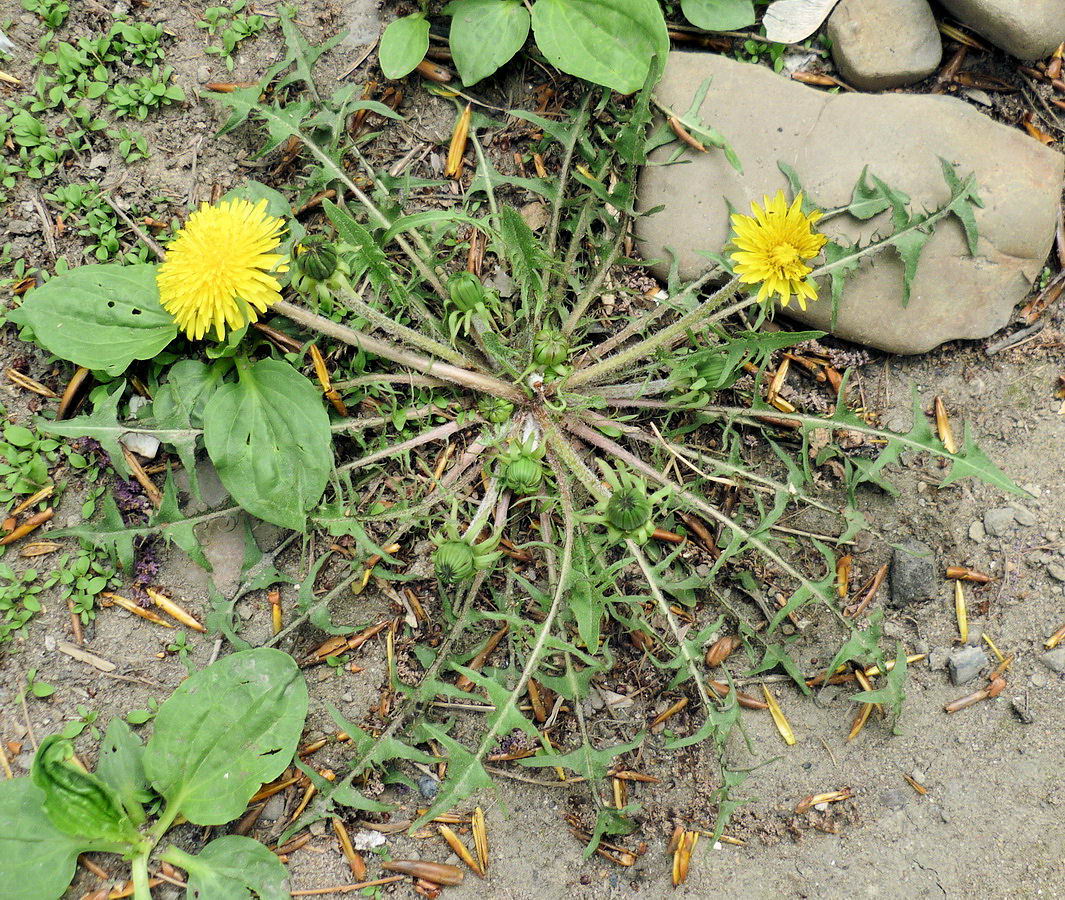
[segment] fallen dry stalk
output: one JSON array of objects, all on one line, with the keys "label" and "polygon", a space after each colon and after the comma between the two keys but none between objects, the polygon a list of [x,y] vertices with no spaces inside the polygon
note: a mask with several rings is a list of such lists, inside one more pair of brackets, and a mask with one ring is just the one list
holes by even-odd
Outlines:
[{"label": "fallen dry stalk", "polygon": [[382,868],[386,870],[417,878],[422,878],[443,885],[460,885],[465,877],[463,871],[457,867],[449,864],[418,860],[391,860],[382,863]]},{"label": "fallen dry stalk", "polygon": [[795,814],[802,814],[806,812],[810,809],[822,803],[827,803],[838,802],[850,799],[854,796],[853,788],[847,787],[842,789],[808,796],[798,803],[795,809]]}]

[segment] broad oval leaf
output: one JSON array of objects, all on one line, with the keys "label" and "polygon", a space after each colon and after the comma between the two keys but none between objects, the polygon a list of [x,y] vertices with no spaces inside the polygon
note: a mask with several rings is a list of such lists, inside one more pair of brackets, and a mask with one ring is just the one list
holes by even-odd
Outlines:
[{"label": "broad oval leaf", "polygon": [[43,810],[45,794],[26,777],[0,780],[0,857],[0,872],[7,892],[18,886],[20,900],[54,900],[63,894],[73,877],[78,854],[91,850],[106,850],[119,851],[119,847],[101,841],[65,834],[54,826]]},{"label": "broad oval leaf", "polygon": [[156,791],[166,799],[168,806],[198,825],[219,825],[230,821],[242,813],[251,797],[262,784],[277,777],[291,763],[307,712],[307,688],[295,661],[288,654],[269,648],[257,648],[232,654],[187,678],[161,706],[144,756],[145,772]]},{"label": "broad oval leaf", "polygon": [[175,847],[169,848],[164,856],[166,860],[186,870],[188,874],[187,898],[193,900],[290,900],[287,869],[274,853],[256,839],[231,834],[214,840],[198,854],[193,856]]},{"label": "broad oval leaf", "polygon": [[746,27],[756,22],[753,0],[681,0],[681,7],[684,17],[694,26],[709,31],[723,31]]},{"label": "broad oval leaf", "polygon": [[379,48],[379,64],[384,75],[390,79],[403,78],[416,68],[424,58],[429,46],[429,23],[424,14],[419,12],[395,20],[388,25],[381,37]]},{"label": "broad oval leaf", "polygon": [[444,9],[452,18],[449,34],[449,43],[453,58],[464,85],[471,85],[489,76],[512,58],[524,45],[530,30],[530,14],[518,0],[455,0]]},{"label": "broad oval leaf", "polygon": [[122,373],[132,361],[153,358],[173,340],[178,330],[173,318],[160,306],[155,265],[141,264],[127,266],[108,264],[82,266],[55,277],[29,293],[20,308],[10,315],[12,321],[30,326],[38,343],[57,356],[81,366],[115,375]]},{"label": "broad oval leaf", "polygon": [[269,358],[241,367],[239,382],[222,385],[211,397],[204,410],[204,444],[222,482],[233,498],[247,511],[267,522],[299,531],[306,530],[306,512],[322,497],[332,465],[332,433],[320,394],[308,380],[287,363]]},{"label": "broad oval leaf", "polygon": [[663,62],[669,49],[669,41],[664,18],[658,0],[537,0],[532,9],[532,26],[539,49],[552,64],[567,73],[626,94],[638,90],[646,80],[652,59],[656,54]]},{"label": "broad oval leaf", "polygon": [[140,805],[153,797],[149,790],[143,763],[143,747],[141,740],[121,718],[115,716],[109,723],[101,744],[95,774],[115,791],[134,824],[140,824],[144,819],[144,811]]}]

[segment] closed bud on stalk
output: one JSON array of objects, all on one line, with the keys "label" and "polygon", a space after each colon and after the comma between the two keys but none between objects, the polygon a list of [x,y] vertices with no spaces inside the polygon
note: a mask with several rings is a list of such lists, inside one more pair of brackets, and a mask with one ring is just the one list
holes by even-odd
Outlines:
[{"label": "closed bud on stalk", "polygon": [[509,462],[504,471],[503,478],[507,486],[516,493],[523,494],[532,493],[539,485],[542,480],[543,474],[542,465],[539,460],[526,456],[522,456]]},{"label": "closed bud on stalk", "polygon": [[450,540],[442,543],[438,546],[434,554],[434,568],[437,579],[443,584],[454,584],[467,580],[472,577],[477,568],[477,563],[475,551],[467,542],[460,540]]},{"label": "closed bud on stalk", "polygon": [[514,411],[514,404],[499,397],[483,397],[478,401],[477,408],[481,415],[489,422],[495,424],[503,424],[509,421]]},{"label": "closed bud on stalk", "polygon": [[294,261],[299,274],[305,275],[317,282],[323,282],[329,279],[337,269],[338,263],[338,253],[335,245],[327,241],[323,237],[315,235],[305,239],[298,250]]},{"label": "closed bud on stalk", "polygon": [[447,286],[451,301],[458,310],[464,312],[472,312],[483,306],[485,297],[485,290],[480,280],[472,272],[462,271],[450,276]]},{"label": "closed bud on stalk", "polygon": [[533,360],[536,364],[549,367],[561,365],[568,359],[570,351],[569,341],[561,332],[555,329],[545,328],[537,333],[534,340]]},{"label": "closed bud on stalk", "polygon": [[634,485],[629,485],[616,490],[611,496],[606,505],[605,515],[609,524],[622,532],[635,532],[647,523],[651,514],[651,505],[645,491]]}]

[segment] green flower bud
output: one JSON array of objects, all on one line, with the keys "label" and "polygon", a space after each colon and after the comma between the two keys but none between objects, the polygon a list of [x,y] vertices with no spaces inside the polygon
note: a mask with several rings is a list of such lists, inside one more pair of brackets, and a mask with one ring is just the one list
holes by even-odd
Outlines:
[{"label": "green flower bud", "polygon": [[553,329],[543,329],[535,335],[534,344],[533,359],[536,364],[549,367],[560,365],[568,359],[570,351],[569,341],[560,331]]},{"label": "green flower bud", "polygon": [[454,584],[467,580],[472,577],[476,570],[476,555],[474,550],[467,542],[460,540],[448,540],[439,545],[434,554],[434,565],[436,576],[440,583],[447,585]]},{"label": "green flower bud", "polygon": [[451,275],[447,285],[451,301],[460,312],[472,312],[483,306],[485,297],[485,290],[480,280],[471,272],[463,271]]},{"label": "green flower bud", "polygon": [[541,483],[543,476],[542,464],[536,459],[529,456],[522,455],[508,462],[504,470],[502,477],[506,487],[519,494],[528,494],[533,492]]},{"label": "green flower bud", "polygon": [[478,401],[477,408],[481,415],[489,422],[495,424],[504,424],[509,420],[514,411],[514,404],[504,399],[496,397],[483,397]]},{"label": "green flower bud", "polygon": [[323,282],[330,278],[336,270],[338,265],[338,255],[336,247],[320,236],[312,236],[305,239],[298,250],[295,259],[295,263],[298,273],[318,282]]},{"label": "green flower bud", "polygon": [[634,532],[647,524],[651,515],[651,505],[645,492],[633,486],[626,486],[614,491],[607,503],[605,511],[605,516],[609,524],[620,531],[627,533]]}]

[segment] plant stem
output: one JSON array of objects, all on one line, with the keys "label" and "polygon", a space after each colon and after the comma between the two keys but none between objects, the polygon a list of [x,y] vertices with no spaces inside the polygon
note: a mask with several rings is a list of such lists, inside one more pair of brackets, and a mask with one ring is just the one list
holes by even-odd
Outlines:
[{"label": "plant stem", "polygon": [[151,900],[151,892],[148,871],[148,861],[150,849],[132,857],[131,870],[135,900]]},{"label": "plant stem", "polygon": [[739,278],[733,278],[724,286],[688,313],[669,326],[626,349],[622,350],[608,358],[585,368],[580,369],[570,376],[565,386],[570,389],[593,382],[609,373],[625,367],[682,337],[689,331],[700,325],[721,303],[734,295],[741,285]]},{"label": "plant stem", "polygon": [[[325,168],[349,190],[364,207],[372,218],[387,229],[391,227],[393,223],[359,187],[343,168],[339,165],[312,140],[299,131],[295,131],[297,138],[303,143]],[[447,295],[446,289],[434,270],[401,235],[396,235],[394,239],[422,276],[431,286],[441,299],[445,299]],[[432,259],[432,250],[418,232],[411,232],[415,242],[428,258]],[[377,177],[376,173],[361,154],[355,148],[354,152],[363,168],[372,180],[376,181]]]},{"label": "plant stem", "polygon": [[395,339],[416,347],[424,352],[438,357],[460,367],[474,370],[478,368],[475,363],[454,349],[398,322],[377,310],[363,300],[346,281],[340,299],[353,312],[365,318]]},{"label": "plant stem", "polygon": [[701,671],[702,660],[693,657],[691,650],[684,638],[684,633],[661,590],[658,585],[654,572],[642,549],[635,541],[628,539],[626,543],[629,553],[633,556],[641,570],[661,615],[666,619],[687,669],[695,684],[704,708],[708,713],[715,708],[716,704],[711,698]]},{"label": "plant stem", "polygon": [[597,387],[596,395],[603,398],[612,399],[624,399],[655,396],[664,393],[675,386],[675,382],[670,377],[654,380],[646,379],[639,382],[626,383],[602,386]]},{"label": "plant stem", "polygon": [[436,440],[442,440],[472,425],[477,424],[480,420],[474,417],[460,423],[456,421],[443,424],[430,429],[417,436],[375,452],[348,463],[336,467],[336,471],[348,471],[357,469]]},{"label": "plant stem", "polygon": [[848,631],[852,629],[852,624],[841,613],[831,598],[818,586],[787,562],[766,543],[746,529],[733,519],[624,448],[612,440],[583,424],[564,420],[565,426],[576,435],[592,445],[614,456],[658,483],[671,489],[675,498],[688,504],[730,530],[743,541],[756,549],[773,562],[814,596],[820,598],[837,619]]},{"label": "plant stem", "polygon": [[471,371],[443,362],[436,361],[328,319],[286,301],[280,301],[271,307],[275,311],[308,328],[419,372],[517,403],[523,402],[525,397],[517,388],[487,374]]},{"label": "plant stem", "polygon": [[561,330],[565,335],[569,336],[580,322],[588,308],[597,295],[599,290],[617,259],[628,227],[628,217],[619,213],[615,234],[610,247],[591,280],[581,292],[574,304],[573,308],[564,323]]},{"label": "plant stem", "polygon": [[[556,249],[559,227],[575,149],[587,119],[592,91],[588,91],[583,98],[576,114],[572,119],[571,128],[564,146],[564,152],[558,177],[557,194],[552,207],[546,242],[546,252],[549,257],[553,257]],[[551,285],[551,273],[544,288],[549,292]]]}]

